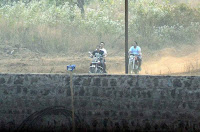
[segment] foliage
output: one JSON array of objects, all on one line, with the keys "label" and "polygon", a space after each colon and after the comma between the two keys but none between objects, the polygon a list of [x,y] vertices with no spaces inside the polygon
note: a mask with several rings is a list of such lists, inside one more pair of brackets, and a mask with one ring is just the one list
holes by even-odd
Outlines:
[{"label": "foliage", "polygon": [[[124,39],[119,37],[124,35],[124,0],[86,0],[85,12],[84,19],[79,8],[75,5],[71,5],[69,0],[33,0],[29,2],[24,1],[1,3],[0,12],[0,44],[19,45],[30,49],[36,51],[49,53],[54,52],[60,53],[61,52],[66,53],[71,51],[80,52],[85,52],[94,48],[100,41],[104,41],[109,44],[108,48],[114,47],[120,49],[123,47]],[[167,0],[161,3],[154,0],[142,0],[138,1],[129,1],[129,38],[131,43],[134,40],[138,41],[142,46],[154,50],[165,47],[167,45],[171,45],[190,44],[195,42],[198,38],[200,34],[200,6],[192,7],[186,4],[171,4]]]},{"label": "foliage", "polygon": [[131,2],[131,9],[130,14],[134,14],[130,16],[130,27],[129,29],[130,33],[130,37],[132,37],[139,41],[143,44],[148,45],[148,48],[157,49],[157,48],[161,48],[167,45],[190,44],[195,42],[198,37],[200,33],[200,26],[199,24],[200,20],[200,16],[199,9],[197,8],[192,8],[189,6],[185,4],[171,5],[168,1],[163,4],[158,3],[154,1],[150,1],[144,0],[141,2],[135,3]]}]

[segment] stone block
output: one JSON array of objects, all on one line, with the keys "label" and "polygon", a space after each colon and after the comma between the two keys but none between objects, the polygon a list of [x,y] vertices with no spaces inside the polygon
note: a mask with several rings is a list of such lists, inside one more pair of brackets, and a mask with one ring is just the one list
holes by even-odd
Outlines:
[{"label": "stone block", "polygon": [[110,86],[117,86],[117,80],[115,79],[110,79]]},{"label": "stone block", "polygon": [[96,96],[94,97],[98,96],[98,88],[94,88],[92,91],[92,96]]},{"label": "stone block", "polygon": [[91,84],[91,78],[84,78],[83,81],[83,86],[90,86]]},{"label": "stone block", "polygon": [[97,86],[100,87],[101,85],[101,79],[99,78],[93,78],[93,86]]},{"label": "stone block", "polygon": [[20,94],[22,91],[22,87],[18,86],[17,86],[16,90],[16,94]]},{"label": "stone block", "polygon": [[173,82],[173,86],[176,87],[182,87],[182,83],[180,79],[174,79]]},{"label": "stone block", "polygon": [[103,86],[107,87],[108,85],[108,79],[107,78],[103,78],[102,81],[102,86]]},{"label": "stone block", "polygon": [[14,82],[14,84],[23,84],[24,80],[24,78],[18,77],[17,78]]},{"label": "stone block", "polygon": [[79,77],[77,77],[73,79],[73,84],[76,85],[81,85],[81,83],[82,79]]},{"label": "stone block", "polygon": [[5,83],[5,81],[6,83],[5,78],[0,78],[0,85]]},{"label": "stone block", "polygon": [[84,87],[81,87],[79,92],[79,96],[84,96],[85,94],[85,92]]}]

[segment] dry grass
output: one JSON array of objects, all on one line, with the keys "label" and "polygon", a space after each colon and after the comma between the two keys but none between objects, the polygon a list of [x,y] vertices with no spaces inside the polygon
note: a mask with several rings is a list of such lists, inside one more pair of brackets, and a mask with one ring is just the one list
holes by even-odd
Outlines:
[{"label": "dry grass", "polygon": [[[65,54],[61,55],[55,54],[49,55],[40,53],[36,53],[24,48],[15,49],[12,55],[10,50],[4,52],[4,48],[0,47],[1,48],[0,57],[0,72],[5,73],[66,73],[66,66],[70,64],[74,64],[77,66],[75,72],[78,73],[88,73],[89,67],[91,60],[86,52],[81,54],[77,52],[78,53],[69,54],[68,56]],[[143,75],[149,74],[152,75],[200,75],[199,68],[200,70],[200,42],[194,46],[190,46],[190,45],[174,49],[170,48],[167,48],[153,54],[146,54],[149,52],[143,50],[143,61],[142,70],[140,74]],[[125,66],[124,55],[122,51],[118,51],[113,49],[114,50],[108,50],[109,56],[106,58],[107,62],[107,69],[108,73],[113,74],[125,74]]]},{"label": "dry grass", "polygon": [[[9,56],[1,59],[0,62],[0,72],[9,73],[66,73],[66,66],[70,64],[74,64],[77,66],[75,72],[76,73],[88,73],[89,68],[88,67],[91,60],[90,58],[85,55],[82,57],[73,56],[69,57],[51,56],[42,56],[36,57],[35,55],[31,55],[30,56],[22,57],[16,56],[18,57]],[[167,55],[162,52],[163,55],[158,58],[154,58],[147,60],[143,62],[142,69],[143,69],[140,74],[143,75],[149,74],[152,75],[181,75],[180,72],[183,75],[198,75],[199,73],[198,74],[194,74],[194,71],[198,71],[200,68],[200,63],[199,65],[200,60],[197,58],[200,56],[200,52],[191,53],[186,56],[178,57],[176,57],[172,55]],[[107,57],[107,63],[108,73],[113,74],[124,74],[124,57],[122,56],[111,56]],[[168,53],[170,52],[165,52]]]}]

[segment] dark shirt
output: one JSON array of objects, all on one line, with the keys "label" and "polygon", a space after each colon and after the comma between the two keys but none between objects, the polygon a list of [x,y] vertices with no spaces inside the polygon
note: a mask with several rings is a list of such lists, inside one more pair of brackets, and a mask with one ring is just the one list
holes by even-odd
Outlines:
[{"label": "dark shirt", "polygon": [[92,53],[95,57],[97,54],[100,54],[102,57],[104,53],[104,51],[100,50],[98,51],[96,50]]}]

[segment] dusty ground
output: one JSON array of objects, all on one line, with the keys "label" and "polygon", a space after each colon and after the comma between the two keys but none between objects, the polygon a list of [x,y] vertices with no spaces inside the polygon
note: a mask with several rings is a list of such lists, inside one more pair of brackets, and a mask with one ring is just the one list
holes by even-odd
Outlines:
[{"label": "dusty ground", "polygon": [[[79,55],[74,55],[69,57],[65,57],[68,55],[61,55],[57,56],[53,55],[47,55],[39,53],[32,52],[27,49],[19,48],[14,50],[8,46],[7,48],[3,47],[0,53],[1,57],[0,58],[0,72],[5,73],[66,73],[66,66],[70,64],[76,64],[76,73],[88,73],[88,66],[92,58],[89,58],[87,53]],[[160,51],[153,54],[145,54],[144,51],[142,70],[140,74],[143,75],[147,74],[152,75],[200,75],[199,68],[200,70],[200,49],[198,45],[194,47],[189,46],[176,49],[168,48]],[[107,70],[109,74],[124,74],[124,55],[119,56],[121,55],[115,56],[111,54],[107,58]]]}]

